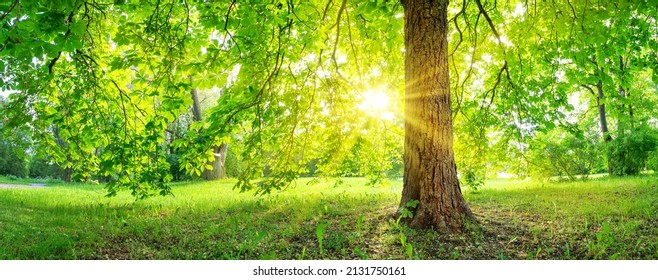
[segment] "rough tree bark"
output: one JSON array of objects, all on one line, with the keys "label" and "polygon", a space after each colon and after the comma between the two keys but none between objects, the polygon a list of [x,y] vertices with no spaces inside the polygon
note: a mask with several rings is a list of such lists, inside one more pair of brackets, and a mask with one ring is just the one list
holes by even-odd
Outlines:
[{"label": "rough tree bark", "polygon": [[[215,180],[222,179],[226,178],[225,166],[225,162],[228,148],[228,144],[224,143],[220,145],[213,148],[214,160],[210,163],[213,167],[212,171],[207,169],[202,173],[202,178],[205,180]],[[198,89],[194,88],[191,91],[191,96],[193,101],[192,108],[193,116],[193,120],[198,122],[202,120],[202,113],[199,99],[198,94]],[[192,83],[192,79],[190,76],[190,80]]]},{"label": "rough tree bark", "polygon": [[405,22],[404,26],[405,38],[405,119],[404,184],[400,207],[405,207],[406,202],[418,200],[420,204],[414,209],[410,209],[414,217],[408,220],[410,226],[418,228],[433,228],[439,231],[462,231],[464,223],[464,218],[473,216],[462,195],[457,175],[453,146],[453,130],[451,100],[449,83],[447,11],[448,0],[402,0]]}]

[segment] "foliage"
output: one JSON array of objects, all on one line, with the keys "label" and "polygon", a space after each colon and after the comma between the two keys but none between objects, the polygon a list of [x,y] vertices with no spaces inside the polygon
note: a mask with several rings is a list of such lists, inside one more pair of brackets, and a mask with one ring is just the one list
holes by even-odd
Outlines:
[{"label": "foliage", "polygon": [[230,178],[234,178],[238,177],[243,167],[243,160],[239,158],[237,153],[235,152],[236,146],[237,145],[233,145],[227,152],[227,154],[225,162],[225,168],[226,176]]},{"label": "foliage", "polygon": [[0,139],[0,175],[11,175],[23,178],[28,176],[27,168],[27,161],[21,158],[15,150],[13,146],[7,143]]},{"label": "foliage", "polygon": [[473,190],[476,191],[485,184],[484,183],[485,178],[484,174],[479,174],[476,170],[466,167],[468,168],[462,168],[461,172],[463,173],[462,178],[462,182],[464,186]]},{"label": "foliage", "polygon": [[323,247],[323,243],[324,239],[325,229],[327,225],[325,222],[321,222],[317,224],[316,229],[316,234],[320,255],[323,256],[324,254]]},{"label": "foliage", "polygon": [[[183,178],[180,167],[190,176],[200,176],[212,156],[212,148],[223,142],[240,145],[232,173],[239,178],[237,188],[267,193],[284,188],[301,175],[342,176],[368,176],[375,182],[402,175],[403,112],[403,12],[399,1],[249,1],[248,5],[231,1],[180,2],[171,0],[119,1],[102,0],[58,1],[0,1],[2,21],[0,25],[0,90],[12,92],[1,110],[5,132],[23,130],[39,145],[30,148],[39,149],[61,167],[74,169],[76,179],[108,178],[107,190],[111,196],[126,188],[138,197],[170,193],[170,180]],[[657,79],[656,7],[645,1],[623,2],[607,0],[594,3],[579,1],[510,1],[499,5],[485,1],[452,1],[449,11],[450,86],[453,99],[457,163],[472,184],[501,170],[525,175],[532,166],[519,159],[535,135],[551,134],[554,129],[585,121],[590,129],[597,124],[592,110],[605,103],[606,115],[616,121],[608,135],[629,135],[625,127],[648,124],[658,105],[654,83]],[[194,87],[211,95],[204,109],[206,120],[194,124],[184,119],[191,104],[190,91]],[[626,149],[611,154],[610,162],[634,158],[633,151]],[[368,92],[379,92],[389,101],[373,108]],[[576,173],[591,172],[580,163],[573,167]],[[632,136],[621,136],[618,143],[635,143]],[[553,152],[572,148],[549,146]],[[575,95],[580,97],[577,105],[570,101]],[[171,129],[176,122],[185,129]],[[620,173],[636,172],[636,166]]]},{"label": "foliage", "polygon": [[575,135],[563,130],[554,130],[549,133],[539,133],[533,140],[528,148],[527,157],[530,174],[533,178],[546,178],[554,176],[565,176],[571,180],[575,180],[579,174],[584,177],[599,171],[603,161],[601,149],[594,139],[580,135]]},{"label": "foliage", "polygon": [[658,139],[656,131],[646,127],[641,127],[635,129],[629,133],[620,136],[610,143],[609,150],[613,165],[613,175],[636,175],[645,169],[650,152],[653,152],[658,144]]},{"label": "foliage", "polygon": [[41,156],[37,154],[33,156],[29,162],[29,178],[50,178],[55,179],[60,178],[59,175],[62,170],[57,164],[53,163],[51,159],[47,156]]},{"label": "foliage", "polygon": [[402,219],[409,218],[413,218],[413,213],[412,209],[414,209],[418,206],[419,202],[418,200],[412,200],[406,202],[403,207],[401,207],[399,211],[400,211],[397,223]]},{"label": "foliage", "polygon": [[168,153],[166,156],[168,164],[169,164],[169,171],[168,171],[171,176],[173,181],[182,181],[189,180],[193,178],[190,174],[189,176],[180,165],[180,160],[181,154],[179,153]]},{"label": "foliage", "polygon": [[654,150],[654,151],[648,153],[647,158],[647,169],[652,170],[655,172],[658,172],[658,150]]},{"label": "foliage", "polygon": [[23,178],[28,176],[27,161],[25,158],[25,153],[23,150],[22,142],[26,140],[19,135],[9,138],[3,135],[4,126],[0,122],[0,175],[9,175]]}]

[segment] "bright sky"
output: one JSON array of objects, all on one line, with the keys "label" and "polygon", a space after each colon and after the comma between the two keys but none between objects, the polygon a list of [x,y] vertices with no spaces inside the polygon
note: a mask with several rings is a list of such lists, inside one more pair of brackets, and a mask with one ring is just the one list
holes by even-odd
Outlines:
[{"label": "bright sky", "polygon": [[13,92],[9,91],[0,90],[0,96],[6,97],[11,93]]}]

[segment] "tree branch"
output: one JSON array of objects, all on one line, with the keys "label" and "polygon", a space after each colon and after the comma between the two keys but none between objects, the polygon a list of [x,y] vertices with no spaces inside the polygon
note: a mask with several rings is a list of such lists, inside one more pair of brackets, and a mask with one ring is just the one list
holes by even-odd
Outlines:
[{"label": "tree branch", "polygon": [[482,13],[483,14],[487,22],[498,41],[498,43],[501,43],[502,42],[500,36],[491,19],[486,11],[482,5],[480,0],[475,0],[476,3],[481,14]]},{"label": "tree branch", "polygon": [[589,90],[592,94],[592,95],[597,96],[597,95],[594,91],[590,86],[585,84],[581,84],[580,86],[585,88]]},{"label": "tree branch", "polygon": [[343,11],[345,10],[345,8],[347,0],[343,0],[339,9],[336,21],[336,38],[334,44],[332,56],[331,56],[337,71],[340,76],[340,74],[338,71],[338,64],[336,58],[336,54],[338,45],[340,38],[340,23]]},{"label": "tree branch", "polygon": [[[69,14],[69,15],[66,22],[67,26],[67,30],[64,36],[65,40],[68,39],[69,36],[71,32],[71,30],[70,26],[73,19],[75,10]],[[50,74],[54,73],[53,72],[53,68],[60,57],[63,51],[59,51],[56,57],[53,58],[48,65],[49,73]]]},{"label": "tree branch", "polygon": [[13,3],[9,8],[6,13],[5,13],[0,17],[0,21],[4,20],[6,16],[8,16],[18,4],[21,1],[17,0],[13,2]]}]

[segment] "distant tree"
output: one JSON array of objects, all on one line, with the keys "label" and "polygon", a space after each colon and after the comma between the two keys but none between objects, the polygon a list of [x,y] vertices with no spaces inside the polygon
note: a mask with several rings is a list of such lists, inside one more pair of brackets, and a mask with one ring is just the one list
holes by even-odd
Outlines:
[{"label": "distant tree", "polygon": [[63,170],[56,164],[47,156],[43,156],[36,154],[30,159],[29,164],[29,177],[34,178],[46,178],[59,179]]},{"label": "distant tree", "polygon": [[16,140],[20,141],[20,137],[13,140],[4,136],[3,130],[4,126],[0,122],[0,175],[9,175],[24,178],[28,176],[27,162],[25,158],[25,154],[22,146],[15,142]]},{"label": "distant tree", "polygon": [[[207,163],[201,176],[206,180],[214,180],[223,179],[227,177],[226,172],[226,168],[225,166],[228,148],[228,143],[222,143],[219,145],[217,145],[212,148],[212,160]],[[193,88],[191,91],[193,120],[196,122],[200,122],[203,121],[203,115],[199,92],[198,88]]]}]

